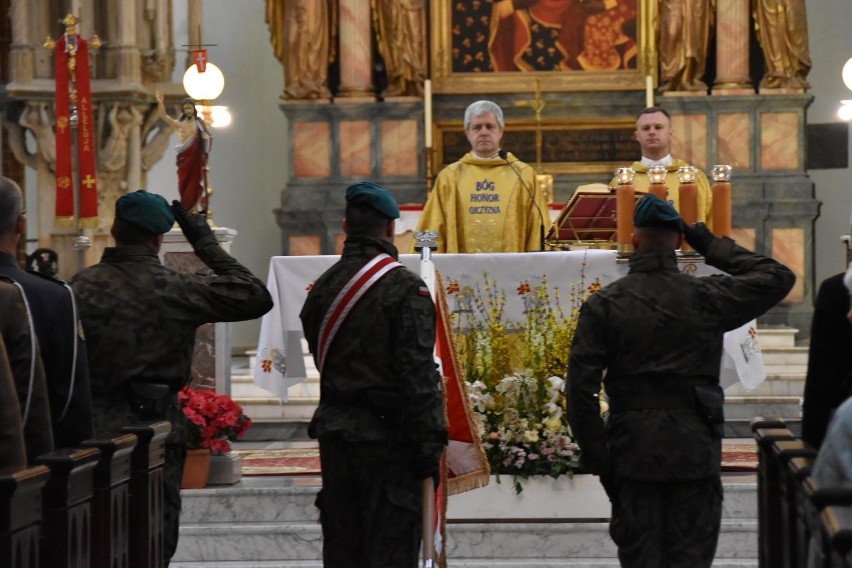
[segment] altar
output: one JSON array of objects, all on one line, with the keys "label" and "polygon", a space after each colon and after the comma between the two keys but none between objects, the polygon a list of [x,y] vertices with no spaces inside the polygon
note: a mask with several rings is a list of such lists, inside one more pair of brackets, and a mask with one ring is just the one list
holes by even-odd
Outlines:
[{"label": "altar", "polygon": [[[496,282],[506,295],[505,316],[510,321],[522,321],[523,297],[516,291],[524,282],[534,287],[546,280],[551,289],[558,288],[564,295],[573,287],[586,287],[596,283],[604,286],[627,274],[629,264],[618,260],[617,252],[609,250],[581,250],[521,253],[469,254],[436,254],[431,258],[447,283],[458,282],[468,286],[483,286],[486,280]],[[285,403],[288,399],[288,389],[306,379],[309,371],[303,356],[303,336],[299,313],[312,282],[340,258],[335,255],[279,256],[271,257],[267,284],[275,304],[274,308],[262,318],[254,376],[254,384],[273,393]],[[726,334],[721,381],[723,388],[741,379],[748,388],[753,388],[765,378],[761,356],[754,337],[755,323],[751,323]],[[680,265],[683,270],[698,276],[719,273],[716,269],[705,264],[701,257],[682,257]],[[404,254],[399,259],[408,269],[419,273],[420,255]]]}]

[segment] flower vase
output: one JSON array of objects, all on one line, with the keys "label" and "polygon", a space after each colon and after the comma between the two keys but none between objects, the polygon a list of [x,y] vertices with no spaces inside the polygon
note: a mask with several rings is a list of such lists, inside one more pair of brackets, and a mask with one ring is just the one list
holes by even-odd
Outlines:
[{"label": "flower vase", "polygon": [[209,477],[212,455],[210,449],[205,448],[199,449],[188,449],[183,472],[181,487],[184,489],[198,489],[206,486]]}]

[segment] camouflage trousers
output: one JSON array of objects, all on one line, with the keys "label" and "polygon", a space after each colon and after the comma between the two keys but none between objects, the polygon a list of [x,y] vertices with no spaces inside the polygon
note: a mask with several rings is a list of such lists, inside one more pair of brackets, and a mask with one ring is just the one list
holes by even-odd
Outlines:
[{"label": "camouflage trousers", "polygon": [[167,401],[161,415],[141,417],[136,414],[132,406],[128,401],[94,397],[92,402],[95,434],[118,433],[122,428],[142,421],[159,420],[168,420],[172,426],[172,430],[166,439],[164,463],[163,514],[163,548],[164,564],[166,568],[176,549],[178,541],[181,504],[180,491],[184,464],[186,456],[186,419],[179,405],[176,392]]},{"label": "camouflage trousers", "polygon": [[618,504],[613,506],[610,534],[618,549],[618,554],[621,566],[625,568],[710,568],[714,558],[721,524],[722,492],[721,482],[718,476],[688,481],[648,482],[623,479],[618,480]]},{"label": "camouflage trousers", "polygon": [[422,518],[422,482],[415,479],[406,458],[407,454],[401,446],[385,442],[347,442],[340,440],[319,440],[323,488],[315,501],[319,510],[323,536],[323,565],[327,568],[413,568],[417,566],[420,547]]}]

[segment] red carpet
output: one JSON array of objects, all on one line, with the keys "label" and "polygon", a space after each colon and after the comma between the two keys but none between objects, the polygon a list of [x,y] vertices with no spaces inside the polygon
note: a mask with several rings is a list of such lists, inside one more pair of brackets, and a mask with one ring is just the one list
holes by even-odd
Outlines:
[{"label": "red carpet", "polygon": [[[317,448],[273,449],[239,450],[232,450],[242,457],[242,474],[246,476],[303,475],[320,475],[319,453]],[[721,471],[738,472],[757,472],[758,461],[757,448],[752,444],[723,444]]]},{"label": "red carpet", "polygon": [[247,476],[311,475],[320,475],[320,461],[317,447],[297,449],[268,449],[246,450],[232,450],[242,458],[242,475]]},{"label": "red carpet", "polygon": [[721,470],[732,472],[756,472],[758,465],[758,457],[756,445],[751,444],[722,444],[722,459]]}]

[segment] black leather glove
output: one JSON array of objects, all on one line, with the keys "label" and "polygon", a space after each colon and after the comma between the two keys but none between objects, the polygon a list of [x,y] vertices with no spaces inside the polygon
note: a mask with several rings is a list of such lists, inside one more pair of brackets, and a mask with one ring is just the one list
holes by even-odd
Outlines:
[{"label": "black leather glove", "polygon": [[704,256],[709,249],[710,244],[716,237],[706,226],[702,221],[690,226],[682,221],[682,228],[686,242],[698,253]]},{"label": "black leather glove", "polygon": [[199,214],[191,213],[184,208],[179,201],[174,200],[171,207],[176,221],[182,230],[186,238],[195,250],[199,250],[205,246],[216,242],[216,238],[207,222],[206,216]]},{"label": "black leather glove", "polygon": [[416,449],[411,461],[411,471],[416,479],[421,480],[431,477],[436,488],[440,481],[440,460],[444,447],[442,444],[432,443],[423,443]]}]

